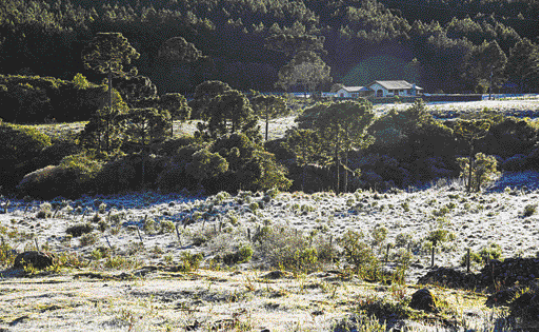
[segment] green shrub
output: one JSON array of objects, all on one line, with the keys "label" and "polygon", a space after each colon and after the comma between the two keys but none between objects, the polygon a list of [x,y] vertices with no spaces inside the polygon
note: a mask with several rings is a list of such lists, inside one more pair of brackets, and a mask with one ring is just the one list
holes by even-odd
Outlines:
[{"label": "green shrub", "polygon": [[364,235],[350,230],[346,232],[341,240],[341,245],[343,248],[346,261],[350,264],[354,266],[354,270],[362,277],[376,280],[379,279],[381,270],[381,264],[370,246],[363,241]]},{"label": "green shrub", "polygon": [[169,220],[165,220],[160,222],[160,232],[163,233],[173,233],[175,230],[175,226],[173,222]]},{"label": "green shrub", "polygon": [[48,166],[26,175],[20,183],[17,188],[20,194],[22,194],[43,199],[51,199],[58,196],[69,197],[78,197],[84,193],[88,193],[98,189],[94,180],[101,168],[101,164],[83,155],[73,155],[64,158],[58,166]]},{"label": "green shrub", "polygon": [[81,235],[89,233],[93,231],[94,229],[92,225],[87,223],[88,224],[80,224],[69,227],[66,229],[66,233],[74,237],[80,237]]},{"label": "green shrub", "polygon": [[251,246],[247,245],[243,244],[245,245],[241,245],[237,252],[225,254],[222,259],[225,264],[230,265],[239,264],[247,262],[250,260],[253,254],[253,250]]},{"label": "green shrub", "polygon": [[154,219],[150,218],[146,218],[144,221],[143,228],[144,232],[150,235],[155,234],[156,230],[156,223]]},{"label": "green shrub", "polygon": [[87,246],[95,244],[97,242],[97,238],[95,234],[89,233],[82,235],[79,240],[80,241],[80,245],[84,247],[85,246]]},{"label": "green shrub", "polygon": [[194,254],[194,255],[189,252],[185,251],[180,255],[181,264],[179,267],[180,271],[185,272],[192,272],[198,270],[199,267],[204,257],[203,253]]},{"label": "green shrub", "polygon": [[0,154],[2,161],[0,164],[0,176],[3,188],[12,188],[16,186],[25,174],[35,171],[37,168],[45,166],[39,162],[39,156],[44,149],[51,145],[49,137],[37,131],[34,127],[18,125],[15,125],[0,121]]}]

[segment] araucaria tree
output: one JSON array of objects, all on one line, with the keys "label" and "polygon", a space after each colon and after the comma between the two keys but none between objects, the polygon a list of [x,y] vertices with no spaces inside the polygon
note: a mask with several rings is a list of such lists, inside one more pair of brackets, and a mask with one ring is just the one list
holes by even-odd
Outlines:
[{"label": "araucaria tree", "polygon": [[297,164],[302,166],[303,169],[302,174],[302,190],[305,190],[306,180],[306,170],[309,163],[316,161],[318,157],[317,152],[320,145],[320,138],[316,132],[310,129],[295,129],[287,132],[287,139],[285,143],[285,147],[296,155],[296,160]]},{"label": "araucaria tree", "polygon": [[254,110],[257,115],[264,119],[265,123],[265,139],[267,142],[269,135],[269,120],[274,118],[283,116],[287,114],[289,110],[286,106],[285,100],[281,97],[272,95],[256,95],[251,101]]},{"label": "araucaria tree", "polygon": [[[338,195],[341,191],[340,184],[341,152],[346,152],[345,160],[348,161],[348,153],[351,148],[365,148],[368,144],[372,143],[372,139],[367,135],[366,131],[373,121],[375,117],[371,104],[367,101],[347,101],[327,104],[325,108],[321,111],[315,124],[322,138],[333,151],[336,168],[336,175],[335,190]],[[348,175],[349,169],[345,163],[345,190],[347,190]]]},{"label": "araucaria tree", "polygon": [[254,113],[249,100],[240,92],[236,90],[231,90],[218,95],[210,100],[207,107],[202,115],[207,121],[206,125],[199,125],[199,135],[205,134],[214,139],[230,133],[243,133],[254,141],[259,141],[262,139],[258,124],[258,118]]},{"label": "araucaria tree", "polygon": [[[178,93],[171,93],[163,95],[159,99],[159,109],[166,111],[170,114],[171,121],[178,120],[180,123],[180,130],[182,124],[190,117],[191,109],[188,104],[186,98],[182,95]],[[171,136],[173,137],[174,133],[173,128],[174,125],[172,121],[171,126]]]},{"label": "araucaria tree", "polygon": [[[119,76],[124,75],[123,66],[129,64],[134,60],[138,59],[140,55],[129,43],[127,39],[120,33],[116,32],[108,32],[106,33],[100,33],[82,50],[82,60],[86,69],[92,70],[98,73],[107,75],[109,96],[108,105],[108,112],[114,114],[115,110],[113,100],[112,78],[114,74]],[[116,118],[108,114],[102,114],[105,119],[104,124],[105,128],[103,130],[100,118],[97,122],[97,126],[96,130],[101,134],[102,130],[105,134],[105,151],[109,151],[109,127],[114,124],[110,122]],[[100,139],[98,142],[98,154],[101,154],[102,146]]]},{"label": "araucaria tree", "polygon": [[136,108],[130,110],[123,118],[127,126],[126,134],[136,143],[140,146],[142,155],[142,178],[141,183],[144,187],[145,175],[145,167],[147,152],[147,145],[152,138],[158,138],[163,136],[169,123],[166,112],[160,112],[156,109],[152,108]]},{"label": "araucaria tree", "polygon": [[322,83],[327,82],[331,82],[330,67],[322,60],[318,54],[308,51],[303,51],[294,56],[291,61],[281,68],[278,74],[279,79],[276,85],[286,90],[293,86],[302,85],[305,97],[308,91],[313,91]]},{"label": "araucaria tree", "polygon": [[[456,123],[454,129],[455,134],[459,136],[462,139],[467,141],[470,149],[468,165],[467,169],[468,173],[467,190],[469,193],[473,189],[477,189],[480,187],[473,188],[472,183],[472,175],[474,172],[474,166],[475,164],[473,160],[474,152],[474,147],[475,141],[486,136],[490,127],[490,121],[482,119],[474,120],[465,120],[459,119]],[[461,160],[461,165],[465,166],[464,165]]]}]

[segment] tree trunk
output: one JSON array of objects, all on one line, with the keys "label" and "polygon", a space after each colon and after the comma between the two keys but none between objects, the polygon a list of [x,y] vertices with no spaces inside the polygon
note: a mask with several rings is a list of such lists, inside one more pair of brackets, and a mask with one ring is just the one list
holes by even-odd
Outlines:
[{"label": "tree trunk", "polygon": [[344,192],[348,192],[348,160],[349,148],[348,143],[346,147],[345,158],[345,165],[346,167],[344,175]]},{"label": "tree trunk", "polygon": [[269,114],[267,111],[266,115],[265,132],[265,140],[268,141],[269,122]]},{"label": "tree trunk", "polygon": [[340,194],[340,158],[339,154],[340,146],[340,140],[339,133],[337,133],[336,144],[335,154],[336,162],[336,193],[337,195]]},{"label": "tree trunk", "polygon": [[306,153],[306,142],[303,142],[302,145],[303,166],[302,183],[302,191],[305,192],[305,191],[306,173],[307,164]]},{"label": "tree trunk", "polygon": [[145,186],[145,166],[146,156],[145,141],[146,131],[145,124],[145,120],[143,120],[141,133],[142,141],[142,172],[141,176],[142,178],[141,183],[143,190]]},{"label": "tree trunk", "polygon": [[472,139],[470,143],[470,147],[469,164],[469,171],[467,189],[468,193],[470,193],[472,188],[471,184],[472,176],[473,160],[474,144],[474,140]]}]

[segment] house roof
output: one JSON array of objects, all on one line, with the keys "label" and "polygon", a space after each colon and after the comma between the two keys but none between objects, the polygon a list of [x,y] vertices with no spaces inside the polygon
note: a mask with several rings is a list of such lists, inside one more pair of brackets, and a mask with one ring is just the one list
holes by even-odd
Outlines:
[{"label": "house roof", "polygon": [[[375,81],[367,85],[369,87],[376,83],[388,90],[398,90],[413,89],[414,85],[404,80],[398,80],[394,81]],[[424,90],[420,87],[416,85],[414,89],[420,90]]]},{"label": "house roof", "polygon": [[363,91],[366,92],[371,91],[369,88],[361,86],[352,86],[348,87],[344,86],[340,89],[346,90],[344,91],[351,93]]}]

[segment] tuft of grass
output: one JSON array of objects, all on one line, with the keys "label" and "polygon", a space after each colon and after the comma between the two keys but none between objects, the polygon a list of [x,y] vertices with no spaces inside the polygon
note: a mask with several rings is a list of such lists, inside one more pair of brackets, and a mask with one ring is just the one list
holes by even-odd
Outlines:
[{"label": "tuft of grass", "polygon": [[91,233],[94,229],[92,225],[88,223],[84,224],[78,224],[70,227],[66,229],[66,234],[70,235],[73,237],[79,237],[83,235],[84,234]]}]

